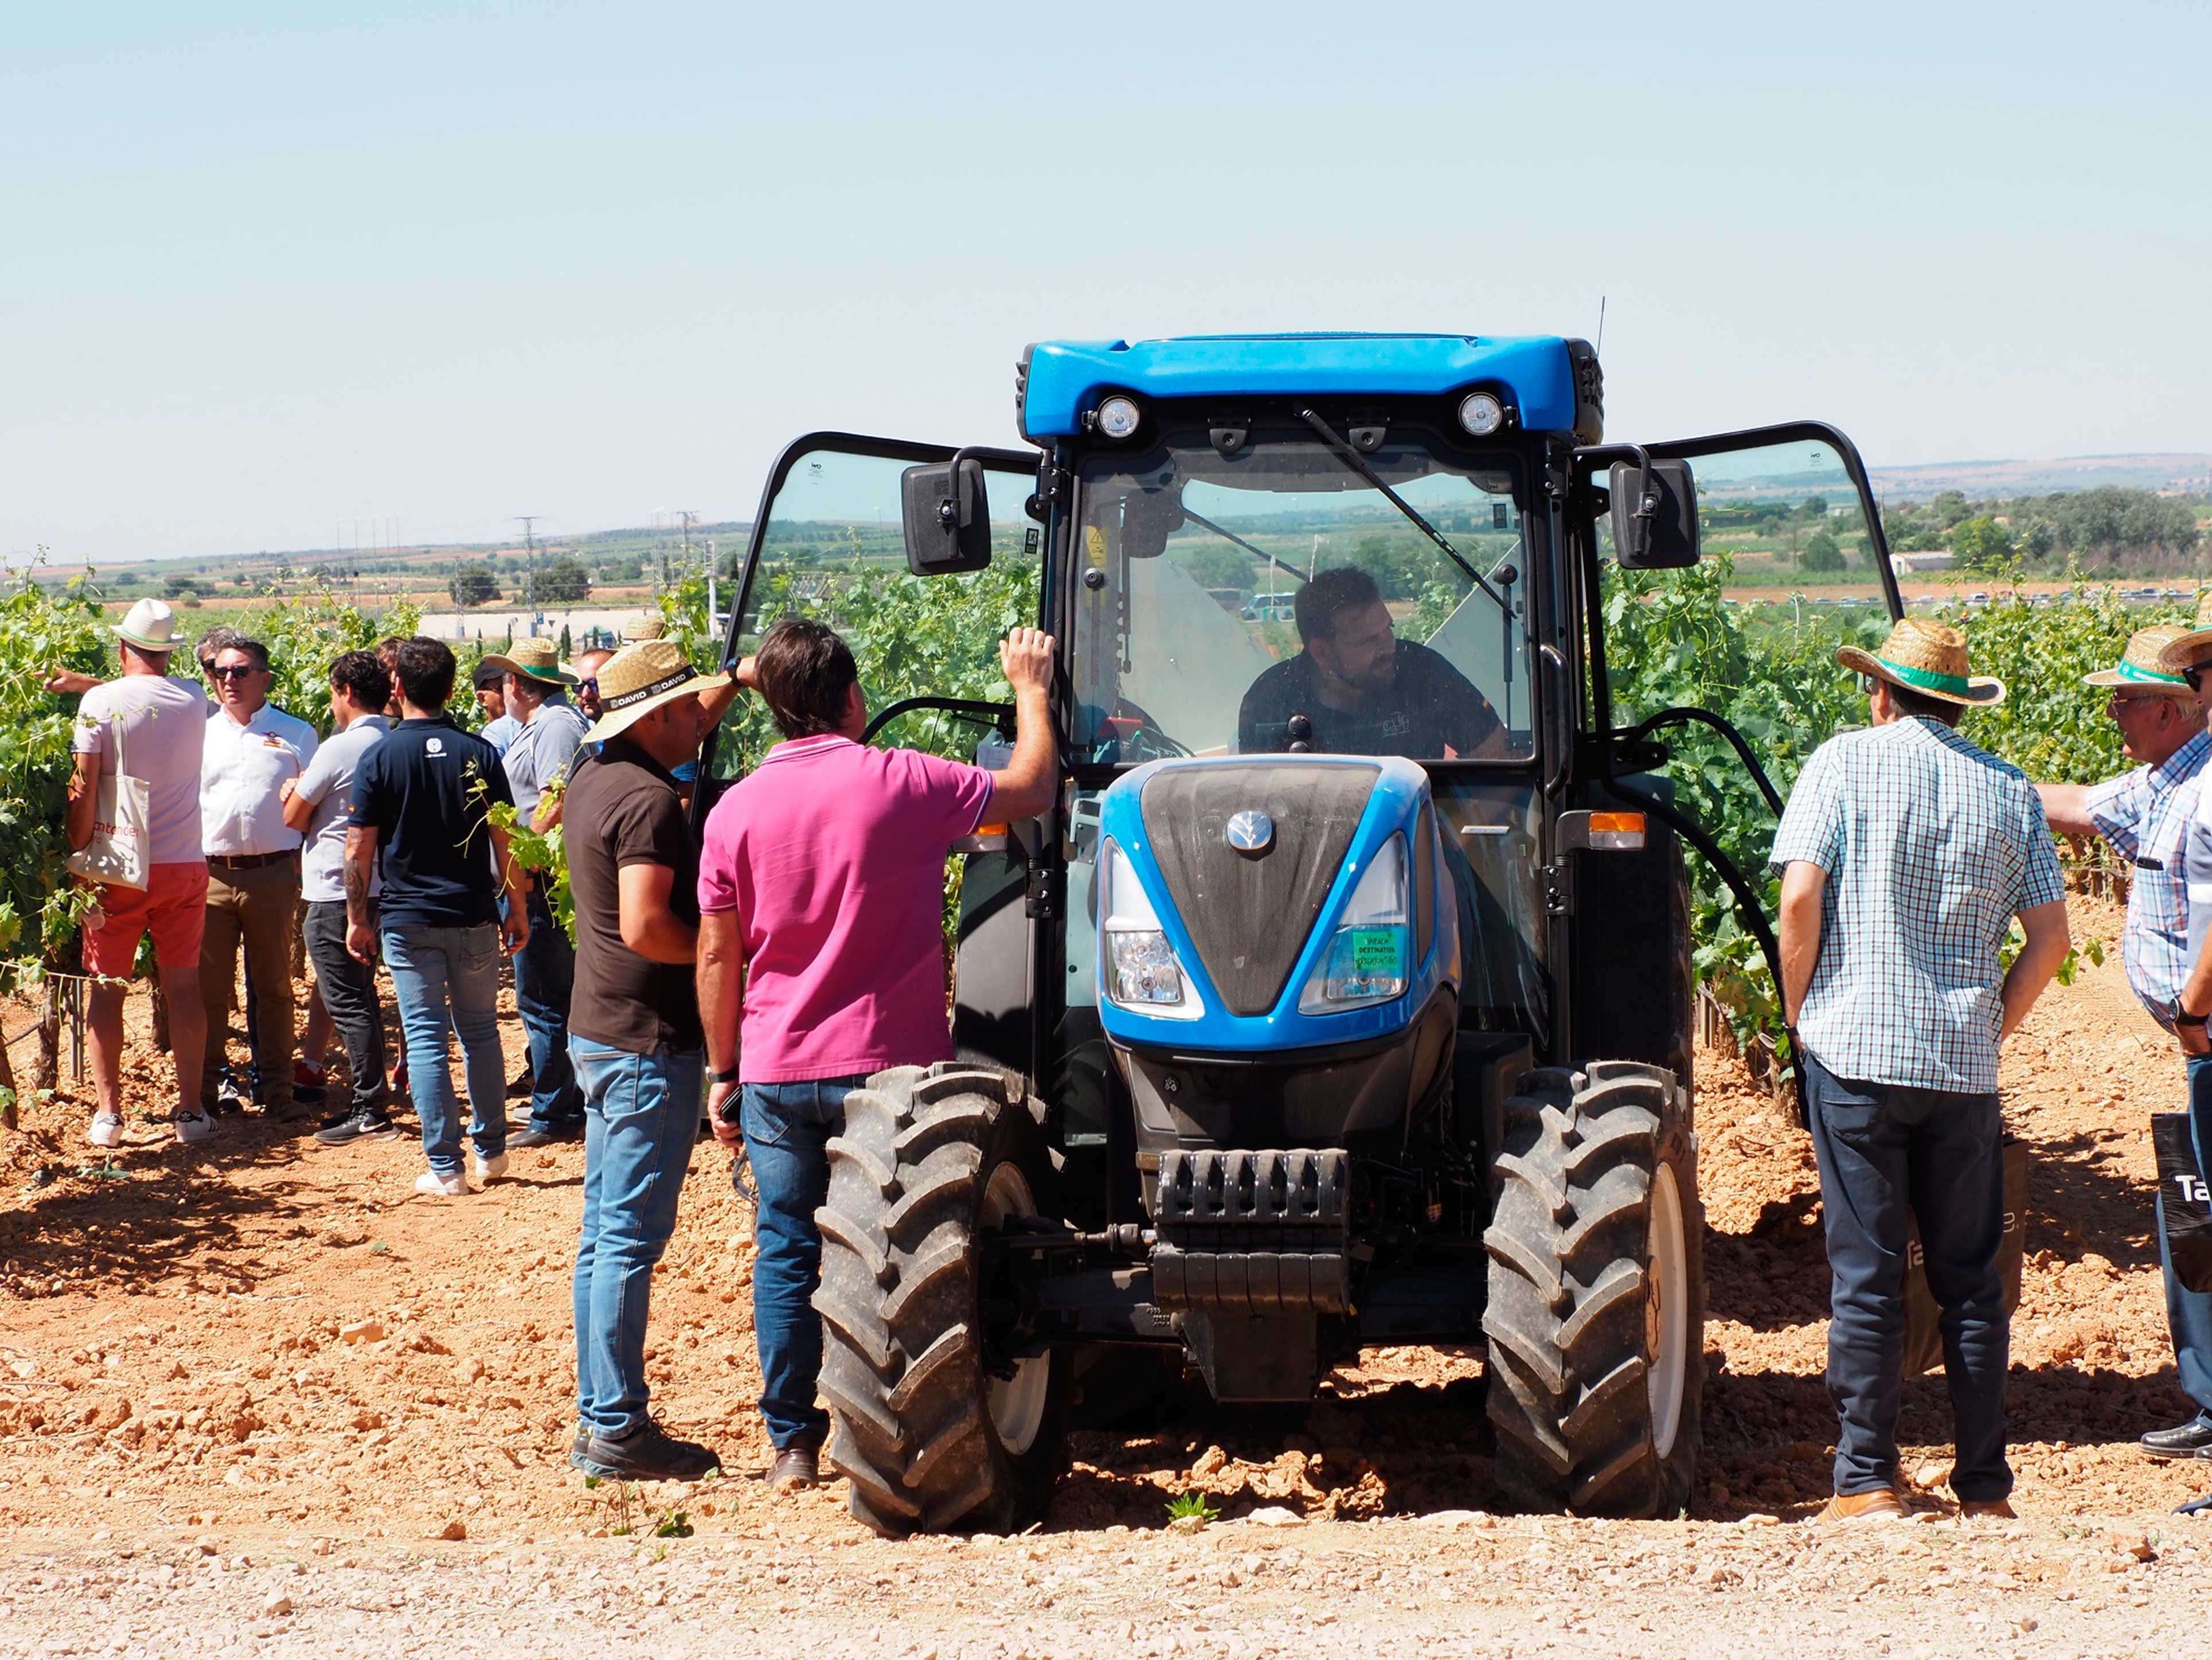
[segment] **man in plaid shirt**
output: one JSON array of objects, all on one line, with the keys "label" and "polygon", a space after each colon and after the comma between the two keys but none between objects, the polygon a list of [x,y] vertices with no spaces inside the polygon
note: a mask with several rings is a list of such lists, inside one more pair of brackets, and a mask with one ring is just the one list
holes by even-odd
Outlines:
[{"label": "man in plaid shirt", "polygon": [[[2097,786],[2037,785],[2051,829],[2067,835],[2099,834],[2134,867],[2122,951],[2128,980],[2146,1009],[2171,1035],[2175,1033],[2184,983],[2191,966],[2185,842],[2200,796],[2200,776],[2212,751],[2203,708],[2190,676],[2164,669],[2160,653],[2188,635],[2179,625],[2157,625],[2131,635],[2118,667],[2084,677],[2087,684],[2111,689],[2106,710],[2120,729],[2125,756],[2141,763],[2131,771]],[[2146,1432],[2139,1444],[2154,1459],[2212,1459],[2212,1294],[2186,1291],[2173,1273],[2160,1215],[2158,1228],[2167,1315],[2181,1386],[2199,1410],[2185,1423]],[[2188,1058],[2187,1076],[2212,1085],[2212,1055]]]},{"label": "man in plaid shirt", "polygon": [[[2025,1016],[2069,947],[2063,885],[2044,811],[2027,778],[1954,731],[1959,709],[2001,701],[2002,685],[1968,676],[1965,636],[1947,626],[1905,619],[1875,654],[1844,647],[1838,660],[1866,678],[1872,727],[1834,736],[1808,759],[1785,810],[1771,858],[1783,872],[1780,939],[1784,1006],[1804,1055],[1804,1103],[1819,1164],[1832,1287],[1828,1383],[1841,1417],[1828,1521],[1902,1516],[1895,1435],[1904,1326],[1902,1292],[1910,1217],[1918,1222],[1929,1287],[1939,1304],[1957,1448],[1951,1483],[1963,1516],[2011,1516],[2003,1402],[2009,1338],[1997,1256],[2003,1226],[1997,1046]],[[2009,973],[2000,970],[1999,949],[2016,915],[2027,938]]]}]

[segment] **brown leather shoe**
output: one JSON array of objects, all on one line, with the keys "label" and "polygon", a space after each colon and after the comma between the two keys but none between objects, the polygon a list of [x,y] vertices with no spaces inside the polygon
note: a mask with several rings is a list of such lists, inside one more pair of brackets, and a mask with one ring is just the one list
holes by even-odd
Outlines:
[{"label": "brown leather shoe", "polygon": [[1908,1515],[1906,1508],[1895,1491],[1887,1487],[1861,1493],[1833,1496],[1815,1519],[1822,1523],[1858,1521],[1904,1520]]},{"label": "brown leather shoe", "polygon": [[799,1445],[780,1450],[770,1467],[766,1478],[769,1491],[778,1495],[815,1488],[820,1484],[817,1450],[810,1446]]},{"label": "brown leather shoe", "polygon": [[2016,1512],[2005,1499],[1988,1501],[1961,1501],[1959,1512],[1960,1519],[2016,1519]]}]

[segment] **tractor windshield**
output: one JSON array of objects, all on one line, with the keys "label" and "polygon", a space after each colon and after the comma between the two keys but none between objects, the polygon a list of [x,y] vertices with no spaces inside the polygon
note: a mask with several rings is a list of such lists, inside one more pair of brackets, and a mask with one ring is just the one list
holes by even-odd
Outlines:
[{"label": "tractor windshield", "polygon": [[1080,471],[1076,579],[1071,589],[1075,740],[1091,762],[1286,750],[1398,754],[1421,760],[1525,757],[1533,752],[1522,605],[1527,585],[1521,519],[1522,473],[1510,456],[1465,465],[1394,435],[1362,460],[1457,549],[1474,575],[1451,559],[1360,472],[1316,437],[1258,435],[1225,455],[1201,432],[1170,437],[1146,456],[1094,455]]}]

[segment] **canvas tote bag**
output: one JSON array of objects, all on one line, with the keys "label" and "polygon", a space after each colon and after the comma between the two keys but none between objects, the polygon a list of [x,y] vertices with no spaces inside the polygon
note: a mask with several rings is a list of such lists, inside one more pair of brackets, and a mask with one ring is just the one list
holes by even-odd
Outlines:
[{"label": "canvas tote bag", "polygon": [[[1942,1368],[1944,1364],[1939,1307],[1925,1280],[1923,1250],[1916,1221],[1911,1224],[1903,1299],[1905,1317],[1901,1376],[1910,1379]],[[2027,1143],[2008,1135],[2002,1143],[2003,1228],[1997,1256],[2007,1316],[2016,1313],[2022,1294],[2029,1161]]]},{"label": "canvas tote bag", "polygon": [[149,877],[150,794],[147,781],[125,773],[122,720],[119,715],[111,721],[112,765],[104,767],[96,788],[94,830],[87,846],[70,854],[67,865],[72,873],[93,881],[145,891]]}]

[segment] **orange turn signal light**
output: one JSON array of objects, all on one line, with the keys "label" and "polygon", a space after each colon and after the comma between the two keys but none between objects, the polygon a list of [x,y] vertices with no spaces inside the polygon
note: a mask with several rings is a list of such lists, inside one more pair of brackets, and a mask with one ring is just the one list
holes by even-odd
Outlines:
[{"label": "orange turn signal light", "polygon": [[1591,812],[1589,822],[1589,846],[1594,849],[1638,850],[1645,845],[1646,816],[1640,812]]}]

